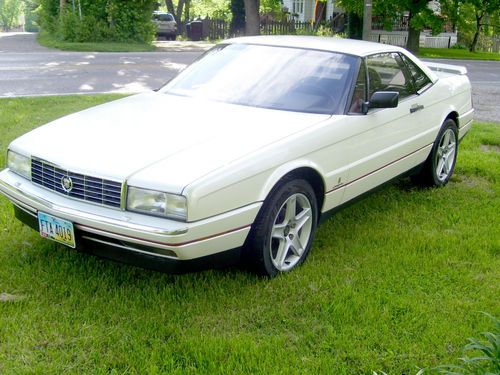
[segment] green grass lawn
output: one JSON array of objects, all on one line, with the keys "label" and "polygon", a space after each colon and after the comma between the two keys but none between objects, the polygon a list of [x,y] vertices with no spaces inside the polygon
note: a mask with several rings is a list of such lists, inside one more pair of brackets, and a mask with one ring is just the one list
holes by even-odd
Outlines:
[{"label": "green grass lawn", "polygon": [[[320,227],[307,262],[295,271],[273,279],[263,279],[237,269],[216,270],[178,276],[163,274],[102,260],[41,239],[37,234],[14,220],[11,205],[0,197],[0,373],[179,374],[243,373],[288,374],[370,374],[374,371],[392,374],[417,374],[418,368],[458,362],[467,339],[489,329],[491,322],[480,310],[500,317],[500,197],[500,125],[483,123],[475,125],[460,147],[456,173],[448,185],[441,189],[414,188],[406,178],[388,186],[335,215]],[[0,99],[0,164],[4,163],[4,151],[10,140],[52,118],[117,97],[108,95],[7,99]]]},{"label": "green grass lawn", "polygon": [[452,59],[475,60],[489,60],[500,61],[500,53],[488,52],[470,52],[466,49],[428,48],[420,48],[420,53],[417,55],[422,58],[435,58]]},{"label": "green grass lawn", "polygon": [[60,40],[50,34],[42,32],[38,34],[37,41],[43,46],[50,48],[54,48],[67,51],[94,52],[148,52],[153,51],[157,48],[151,44],[128,42],[130,43],[120,42],[86,42],[82,43],[76,42],[71,42]]}]

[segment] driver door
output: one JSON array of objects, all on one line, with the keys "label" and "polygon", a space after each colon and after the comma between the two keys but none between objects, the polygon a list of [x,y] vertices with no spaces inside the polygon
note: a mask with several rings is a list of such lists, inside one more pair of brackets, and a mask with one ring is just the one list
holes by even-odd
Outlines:
[{"label": "driver door", "polygon": [[[384,53],[368,56],[365,60],[360,69],[347,120],[352,134],[348,146],[350,162],[349,178],[343,199],[346,202],[361,194],[406,171],[424,161],[428,153],[428,149],[421,142],[422,123],[425,119],[424,108],[417,93],[412,75],[399,53]],[[399,93],[399,102],[396,108],[371,109],[365,114],[362,109],[362,102],[367,100],[376,91],[394,91]]]}]

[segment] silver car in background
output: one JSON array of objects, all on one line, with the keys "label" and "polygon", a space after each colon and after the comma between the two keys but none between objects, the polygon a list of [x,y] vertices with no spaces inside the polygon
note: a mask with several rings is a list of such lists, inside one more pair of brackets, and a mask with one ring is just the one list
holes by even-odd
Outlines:
[{"label": "silver car in background", "polygon": [[154,11],[152,20],[157,27],[157,37],[163,36],[167,38],[165,39],[171,40],[175,40],[177,35],[177,24],[172,14],[164,12],[158,11]]}]

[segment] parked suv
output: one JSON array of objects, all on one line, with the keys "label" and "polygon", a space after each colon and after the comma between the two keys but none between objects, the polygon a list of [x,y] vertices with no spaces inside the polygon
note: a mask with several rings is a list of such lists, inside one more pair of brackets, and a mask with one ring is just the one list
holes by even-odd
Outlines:
[{"label": "parked suv", "polygon": [[177,25],[175,19],[171,13],[156,11],[153,14],[153,21],[157,27],[157,36],[164,36],[168,39],[175,40],[177,35]]}]

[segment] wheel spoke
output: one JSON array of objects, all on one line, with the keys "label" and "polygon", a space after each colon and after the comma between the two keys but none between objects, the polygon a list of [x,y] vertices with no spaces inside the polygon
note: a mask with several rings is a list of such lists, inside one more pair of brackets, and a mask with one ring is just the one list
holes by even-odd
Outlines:
[{"label": "wheel spoke", "polygon": [[290,247],[290,242],[285,239],[286,240],[280,241],[280,243],[277,252],[276,257],[274,258],[276,266],[279,270],[283,270],[285,263],[286,257],[289,251]]},{"label": "wheel spoke", "polygon": [[443,172],[444,166],[444,158],[439,158],[436,169],[436,174],[441,180],[441,176]]},{"label": "wheel spoke", "polygon": [[453,161],[455,158],[455,148],[454,148],[450,150],[449,149],[448,158],[448,159]]},{"label": "wheel spoke", "polygon": [[443,138],[442,143],[443,148],[446,149],[446,148],[450,142],[450,130],[446,131]]},{"label": "wheel spoke", "polygon": [[296,225],[295,229],[297,232],[310,220],[311,216],[310,214],[311,210],[309,208],[305,208],[296,216],[295,221],[295,225]]},{"label": "wheel spoke", "polygon": [[272,236],[272,238],[280,239],[280,240],[285,238],[284,232],[286,225],[287,224],[276,224],[273,228],[271,236]]},{"label": "wheel spoke", "polygon": [[450,142],[447,147],[446,149],[447,153],[454,152],[455,150],[455,142]]},{"label": "wheel spoke", "polygon": [[454,160],[454,150],[447,155],[447,156],[445,164],[446,164],[447,173],[448,175],[451,171],[453,166]]},{"label": "wheel spoke", "polygon": [[285,223],[287,223],[291,221],[291,220],[295,218],[296,212],[297,201],[296,196],[291,196],[293,197],[290,197],[286,204],[285,213]]},{"label": "wheel spoke", "polygon": [[291,248],[293,252],[296,256],[300,257],[304,251],[304,249],[300,240],[299,236],[296,236],[292,239],[291,244]]},{"label": "wheel spoke", "polygon": [[448,159],[446,155],[442,160],[442,168],[443,178],[444,178],[449,174],[449,170]]}]

